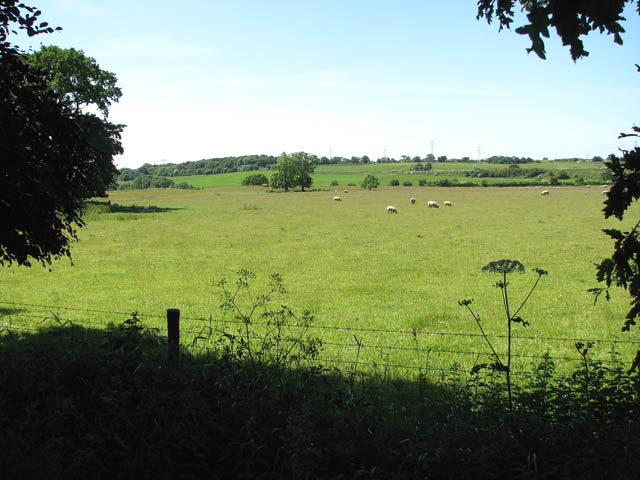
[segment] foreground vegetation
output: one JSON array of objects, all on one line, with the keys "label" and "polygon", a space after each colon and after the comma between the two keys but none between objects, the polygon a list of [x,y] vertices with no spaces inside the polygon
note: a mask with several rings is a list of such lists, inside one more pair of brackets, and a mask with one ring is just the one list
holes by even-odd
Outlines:
[{"label": "foreground vegetation", "polygon": [[99,331],[67,326],[0,336],[0,412],[0,469],[3,479],[40,478],[60,479],[165,478],[427,478],[457,479],[602,478],[635,479],[640,468],[640,439],[637,380],[626,375],[620,365],[609,368],[590,362],[566,377],[555,374],[551,360],[542,360],[527,387],[515,393],[513,414],[508,414],[502,382],[487,377],[474,380],[455,371],[432,382],[420,374],[403,380],[319,366],[312,351],[307,351],[305,366],[300,365],[299,349],[283,356],[272,346],[265,346],[259,363],[247,353],[248,335],[240,339],[231,335],[219,335],[215,349],[182,351],[181,363],[167,363],[164,341],[133,317],[120,325]]}]

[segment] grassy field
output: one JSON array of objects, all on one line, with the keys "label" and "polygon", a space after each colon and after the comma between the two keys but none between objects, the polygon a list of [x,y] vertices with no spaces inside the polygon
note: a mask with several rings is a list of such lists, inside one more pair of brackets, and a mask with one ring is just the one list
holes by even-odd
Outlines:
[{"label": "grassy field", "polygon": [[[601,213],[603,198],[598,188],[563,187],[542,198],[536,188],[481,188],[385,187],[372,192],[354,188],[339,203],[332,200],[335,191],[268,193],[264,187],[224,187],[195,190],[158,189],[110,192],[110,201],[128,208],[89,207],[86,227],[80,230],[80,241],[72,247],[73,265],[67,260],[56,261],[52,268],[3,268],[0,272],[0,320],[6,324],[50,317],[98,322],[124,320],[124,316],[83,310],[153,314],[147,320],[161,326],[166,308],[179,308],[185,318],[211,317],[215,323],[221,321],[219,280],[235,281],[235,272],[243,267],[256,273],[256,291],[264,290],[270,273],[280,273],[289,292],[276,300],[300,313],[307,308],[316,318],[317,334],[327,341],[322,357],[328,362],[357,362],[368,368],[382,364],[448,369],[454,361],[464,368],[486,360],[486,348],[471,317],[457,302],[471,297],[486,330],[503,352],[505,327],[496,276],[480,272],[487,262],[504,258],[517,259],[527,267],[527,273],[511,277],[510,293],[514,303],[524,295],[534,280],[533,266],[549,270],[521,315],[532,324],[527,329],[516,328],[515,335],[537,338],[515,341],[515,352],[536,357],[548,350],[555,358],[578,358],[573,339],[638,340],[633,334],[619,332],[628,302],[624,292],[616,292],[612,301],[595,304],[587,289],[596,286],[594,263],[611,253],[612,244],[600,229],[617,225],[617,220],[605,221]],[[627,361],[638,346],[619,342],[615,347]],[[454,208],[428,209],[426,200],[453,201]],[[183,320],[183,330],[196,333],[203,325],[195,320]],[[605,357],[612,343],[600,342],[594,350]],[[517,358],[514,369],[518,370],[537,358]],[[396,205],[399,215],[385,214],[386,205]],[[29,307],[15,303],[80,309]],[[628,214],[629,224],[639,212],[635,209]],[[417,197],[418,203],[411,207],[409,197]],[[185,342],[195,333],[184,333]],[[357,341],[364,345],[358,354]]]},{"label": "grassy field", "polygon": [[[446,162],[440,163],[435,162],[431,172],[415,171],[416,163],[410,163],[322,165],[317,167],[313,176],[313,188],[329,188],[334,180],[342,188],[360,184],[363,178],[370,173],[377,175],[382,186],[388,186],[392,179],[398,180],[401,185],[408,181],[414,186],[419,186],[419,180],[423,179],[429,184],[446,179],[453,182],[465,182],[480,185],[483,181],[493,186],[506,183],[539,182],[544,179],[522,177],[502,178],[476,178],[465,174],[477,168],[488,170],[506,169],[508,165],[481,163]],[[602,184],[601,176],[605,168],[602,164],[553,161],[519,165],[521,169],[540,168],[555,172],[556,176],[563,170],[573,178],[560,183],[573,183],[575,175],[582,177],[585,183]],[[202,175],[171,178],[177,183],[184,182],[199,188],[240,185],[243,179],[249,175],[261,173],[269,177],[272,171],[265,171],[241,172],[213,175]]]}]

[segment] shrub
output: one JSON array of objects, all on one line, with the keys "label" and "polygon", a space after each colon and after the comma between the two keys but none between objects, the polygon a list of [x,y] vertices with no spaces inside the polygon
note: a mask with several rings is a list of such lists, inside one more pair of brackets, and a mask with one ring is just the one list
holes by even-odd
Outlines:
[{"label": "shrub", "polygon": [[427,182],[426,183],[426,179],[419,179],[418,182],[419,186],[425,186]]},{"label": "shrub", "polygon": [[412,182],[410,181],[405,181],[404,183],[403,181],[403,186],[411,187],[412,186]]},{"label": "shrub", "polygon": [[380,182],[379,181],[378,177],[375,176],[371,174],[367,174],[364,179],[363,179],[361,184],[361,188],[370,190],[378,187]]},{"label": "shrub", "polygon": [[337,180],[332,180],[330,184],[330,186],[338,186],[339,184]]},{"label": "shrub", "polygon": [[395,179],[392,179],[389,184],[391,185],[389,186],[399,186],[400,184],[399,180]]},{"label": "shrub", "polygon": [[260,186],[264,185],[268,185],[269,179],[263,174],[253,174],[246,177],[242,180],[242,185],[246,186],[251,185],[256,185]]}]

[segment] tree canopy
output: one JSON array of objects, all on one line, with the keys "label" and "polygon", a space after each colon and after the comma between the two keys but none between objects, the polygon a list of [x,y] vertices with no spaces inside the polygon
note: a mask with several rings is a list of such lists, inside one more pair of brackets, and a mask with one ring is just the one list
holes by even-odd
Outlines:
[{"label": "tree canopy", "polygon": [[30,267],[32,258],[46,265],[59,256],[70,256],[70,242],[76,238],[76,228],[83,225],[82,214],[85,199],[96,196],[104,196],[117,171],[113,163],[113,156],[122,152],[120,136],[123,126],[110,124],[94,115],[81,113],[65,102],[61,102],[59,94],[50,87],[48,75],[30,65],[25,54],[9,41],[9,36],[16,33],[15,29],[23,29],[31,36],[55,31],[44,22],[37,23],[40,11],[12,0],[0,0],[0,159],[0,222],[3,227],[0,231],[0,265],[16,263]]},{"label": "tree canopy", "polygon": [[380,183],[378,177],[372,174],[367,174],[364,178],[361,183],[361,188],[370,190],[378,187]]},{"label": "tree canopy", "polygon": [[106,119],[108,115],[108,109],[113,102],[117,102],[122,94],[121,90],[117,85],[117,77],[111,72],[101,69],[94,58],[86,56],[82,50],[77,50],[73,48],[65,49],[55,46],[42,46],[40,50],[28,55],[27,60],[32,67],[42,70],[46,77],[49,85],[61,101],[68,104],[77,114],[85,107],[92,105],[96,107]]},{"label": "tree canopy", "polygon": [[300,187],[303,192],[305,188],[311,187],[313,180],[311,176],[315,170],[318,163],[318,158],[314,155],[304,152],[298,152],[290,154],[283,152],[278,158],[276,163],[273,168],[276,172],[271,176],[270,183],[273,188],[283,188],[286,192],[291,188]]}]

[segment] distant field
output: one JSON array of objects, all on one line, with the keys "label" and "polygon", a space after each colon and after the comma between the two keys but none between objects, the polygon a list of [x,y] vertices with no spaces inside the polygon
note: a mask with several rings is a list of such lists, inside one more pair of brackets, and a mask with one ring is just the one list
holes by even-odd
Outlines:
[{"label": "distant field", "polygon": [[[571,338],[637,340],[633,335],[619,332],[627,306],[626,294],[616,291],[612,302],[594,303],[587,289],[596,286],[593,264],[611,253],[612,244],[600,230],[618,221],[605,222],[601,213],[603,197],[598,189],[578,187],[555,189],[545,198],[534,188],[479,188],[385,187],[373,192],[355,188],[334,203],[332,191],[269,193],[261,187],[220,187],[197,190],[158,189],[110,192],[110,201],[116,204],[160,207],[106,213],[106,208],[91,206],[79,242],[72,247],[74,266],[67,260],[56,261],[51,272],[41,267],[0,269],[3,302],[67,307],[113,312],[140,312],[161,317],[167,308],[180,308],[186,318],[207,317],[220,321],[218,282],[225,277],[233,281],[235,271],[244,267],[257,273],[257,286],[263,286],[272,271],[282,274],[289,293],[278,301],[299,312],[308,308],[323,328],[317,331],[328,342],[323,354],[330,363],[356,360],[356,338],[365,344],[357,360],[366,365],[381,364],[440,367],[456,362],[465,368],[486,359],[486,347],[477,335],[475,323],[457,302],[472,297],[490,336],[502,335],[505,331],[499,291],[492,286],[498,278],[480,271],[487,262],[504,258],[518,259],[529,269],[539,266],[549,271],[521,315],[532,323],[528,329],[516,328],[517,335],[565,338],[569,340],[520,340],[515,351],[536,357],[548,350],[556,357],[577,357]],[[123,321],[122,315],[44,309],[43,317],[55,311],[64,318]],[[31,308],[0,305],[0,321],[16,323]],[[534,279],[533,273],[512,277],[512,299],[520,298]],[[451,200],[454,208],[428,209],[425,202]],[[628,357],[638,346],[621,343],[615,346]],[[608,354],[609,342],[596,345],[599,356]],[[387,205],[396,205],[399,215],[384,213]],[[184,328],[193,330],[202,326],[185,320]],[[636,209],[628,215],[629,222],[640,212]],[[416,206],[409,205],[410,196],[418,199]],[[503,351],[504,339],[495,339]],[[521,358],[520,365],[535,359]]]},{"label": "distant field", "polygon": [[[372,173],[378,176],[382,186],[388,186],[391,179],[396,179],[402,184],[408,181],[412,182],[413,186],[418,186],[419,179],[424,179],[429,183],[445,179],[458,182],[468,182],[480,185],[484,181],[489,184],[534,182],[537,180],[523,177],[503,178],[478,178],[465,176],[465,171],[471,171],[475,168],[494,170],[508,167],[507,165],[483,163],[476,163],[434,162],[432,172],[414,171],[415,163],[366,164],[326,165],[319,165],[313,176],[313,188],[331,188],[332,181],[337,181],[339,187],[348,187],[350,183],[357,186],[367,174]],[[521,169],[538,168],[544,168],[558,173],[564,170],[572,176],[578,175],[582,177],[586,183],[602,184],[601,176],[605,168],[601,163],[554,162],[549,161],[519,165]],[[173,177],[175,183],[186,182],[196,187],[211,187],[241,185],[242,180],[249,175],[261,173],[269,177],[272,172],[268,170],[241,172],[225,174]]]}]

